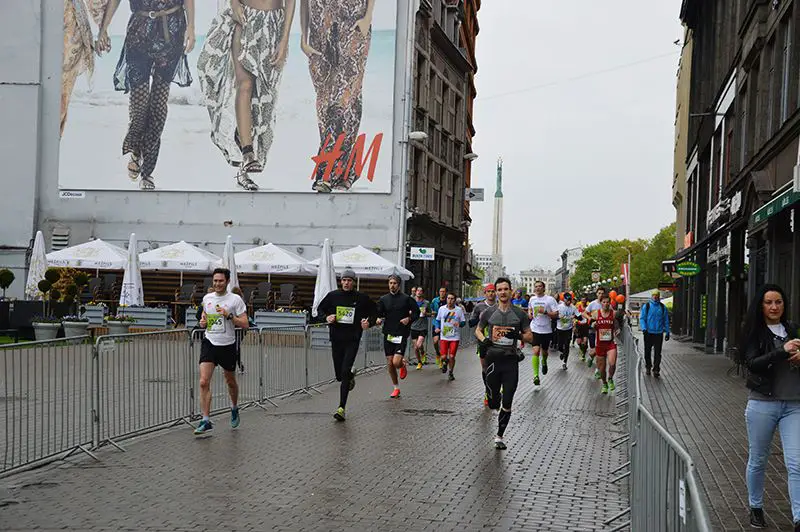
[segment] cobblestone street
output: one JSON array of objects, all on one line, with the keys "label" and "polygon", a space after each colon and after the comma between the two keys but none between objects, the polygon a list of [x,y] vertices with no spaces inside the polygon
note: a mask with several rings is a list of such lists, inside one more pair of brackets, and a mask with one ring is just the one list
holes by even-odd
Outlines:
[{"label": "cobblestone street", "polygon": [[125,453],[108,446],[100,450],[101,463],[80,458],[2,480],[0,529],[151,530],[601,530],[603,520],[627,507],[627,486],[610,484],[611,472],[626,460],[623,448],[612,449],[611,441],[623,429],[611,425],[615,414],[614,397],[600,396],[598,383],[573,354],[568,371],[563,371],[557,356],[551,357],[550,370],[538,392],[533,389],[529,356],[522,364],[521,381],[506,439],[510,449],[497,452],[491,445],[497,418],[482,406],[482,386],[477,359],[472,348],[460,351],[455,382],[449,382],[433,365],[410,371],[399,400],[390,400],[388,375],[381,371],[359,377],[348,407],[348,421],[337,424],[330,415],[337,403],[338,387],[324,386],[320,395],[289,397],[264,411],[253,407],[243,412],[241,428],[230,430],[227,416],[215,418],[214,437],[195,439],[186,425],[124,442]]}]

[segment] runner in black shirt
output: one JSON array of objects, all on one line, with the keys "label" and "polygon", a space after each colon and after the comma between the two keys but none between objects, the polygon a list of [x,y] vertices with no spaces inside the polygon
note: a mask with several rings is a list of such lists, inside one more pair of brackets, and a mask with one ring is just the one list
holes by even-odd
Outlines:
[{"label": "runner in black shirt", "polygon": [[399,398],[400,392],[398,381],[398,368],[400,379],[404,379],[407,374],[405,355],[406,348],[410,332],[410,325],[413,319],[419,315],[419,309],[415,300],[400,291],[400,278],[396,275],[391,275],[388,282],[389,286],[389,293],[380,298],[377,305],[377,323],[383,325],[384,348],[389,372],[393,387],[390,398]]},{"label": "runner in black shirt", "polygon": [[489,308],[481,314],[475,336],[486,350],[486,384],[489,406],[493,410],[500,409],[498,431],[494,441],[495,448],[502,450],[507,448],[502,437],[510,419],[513,397],[517,387],[519,374],[518,366],[520,359],[516,345],[520,339],[531,344],[533,337],[526,312],[511,304],[511,284],[509,279],[501,277],[494,282],[497,298],[497,305]]},{"label": "runner in black shirt", "polygon": [[345,421],[345,408],[349,392],[355,387],[354,374],[352,370],[358,351],[363,330],[369,328],[374,321],[375,306],[368,296],[353,289],[356,274],[351,270],[347,269],[341,274],[341,289],[328,293],[319,304],[318,310],[324,314],[329,325],[329,333],[332,346],[332,354],[336,380],[341,382],[339,406],[333,417],[339,421]]}]

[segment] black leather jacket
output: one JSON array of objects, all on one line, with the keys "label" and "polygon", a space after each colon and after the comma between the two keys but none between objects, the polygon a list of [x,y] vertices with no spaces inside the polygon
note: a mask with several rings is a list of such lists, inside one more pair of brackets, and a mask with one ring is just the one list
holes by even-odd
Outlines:
[{"label": "black leather jacket", "polygon": [[[773,395],[774,378],[775,372],[789,371],[789,365],[788,360],[790,356],[784,349],[782,345],[776,348],[773,335],[769,331],[761,334],[760,338],[748,345],[744,354],[745,364],[748,370],[746,385],[750,389],[767,396]],[[787,331],[787,341],[798,338],[798,330],[796,324],[784,324]]]}]

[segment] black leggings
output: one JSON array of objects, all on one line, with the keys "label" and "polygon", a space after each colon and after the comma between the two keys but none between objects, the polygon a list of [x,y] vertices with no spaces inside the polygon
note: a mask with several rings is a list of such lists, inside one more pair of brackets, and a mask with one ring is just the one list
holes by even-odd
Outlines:
[{"label": "black leggings", "polygon": [[341,382],[340,391],[340,407],[345,408],[350,389],[350,381],[354,376],[352,372],[352,368],[358,353],[360,343],[360,339],[351,341],[340,341],[332,342],[332,352],[335,375],[337,381]]},{"label": "black leggings", "polygon": [[570,344],[573,334],[573,329],[567,330],[557,330],[557,343],[559,351],[564,355],[563,359],[566,363],[570,348]]},{"label": "black leggings", "polygon": [[489,408],[495,410],[503,406],[498,421],[498,436],[502,437],[510,418],[513,398],[518,385],[519,371],[519,362],[516,356],[501,355],[492,357],[487,356],[485,373],[486,391]]}]

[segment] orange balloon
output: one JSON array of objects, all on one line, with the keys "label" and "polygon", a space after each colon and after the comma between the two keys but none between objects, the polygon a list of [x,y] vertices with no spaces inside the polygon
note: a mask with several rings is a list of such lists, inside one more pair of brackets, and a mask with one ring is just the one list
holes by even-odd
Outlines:
[{"label": "orange balloon", "polygon": [[621,304],[623,304],[625,301],[625,296],[621,294],[620,294],[616,296],[616,301]]},{"label": "orange balloon", "polygon": [[616,300],[617,296],[618,295],[616,291],[612,290],[609,292],[609,296],[612,301],[615,300]]}]

